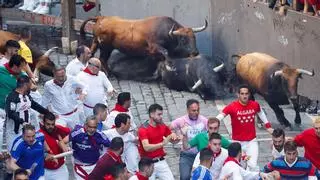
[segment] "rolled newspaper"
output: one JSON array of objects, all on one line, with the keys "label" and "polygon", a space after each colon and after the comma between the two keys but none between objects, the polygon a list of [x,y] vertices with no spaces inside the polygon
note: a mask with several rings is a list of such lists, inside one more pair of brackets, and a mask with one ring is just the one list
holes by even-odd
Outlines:
[{"label": "rolled newspaper", "polygon": [[61,153],[53,156],[53,158],[57,159],[58,158],[65,157],[66,156],[74,154],[73,153],[73,151],[69,151],[67,152]]}]

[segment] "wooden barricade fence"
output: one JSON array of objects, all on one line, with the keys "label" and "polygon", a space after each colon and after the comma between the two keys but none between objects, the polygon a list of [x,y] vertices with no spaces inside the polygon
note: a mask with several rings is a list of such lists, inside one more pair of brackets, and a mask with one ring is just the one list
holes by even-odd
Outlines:
[{"label": "wooden barricade fence", "polygon": [[[16,23],[23,22],[28,22],[33,25],[44,25],[53,27],[62,28],[62,48],[64,53],[71,53],[71,43],[77,43],[75,33],[79,31],[82,24],[84,20],[79,19],[75,19],[75,5],[74,0],[66,0],[62,2],[61,17],[50,15],[43,15],[12,8],[0,8],[0,25],[2,30],[2,25],[6,22],[18,22]],[[88,33],[92,33],[93,22],[88,22],[84,30]]]}]

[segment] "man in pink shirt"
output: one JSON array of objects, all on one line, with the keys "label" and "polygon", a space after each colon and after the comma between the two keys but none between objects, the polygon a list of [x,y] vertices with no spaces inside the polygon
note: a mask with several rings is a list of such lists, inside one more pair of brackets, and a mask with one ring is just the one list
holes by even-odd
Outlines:
[{"label": "man in pink shirt", "polygon": [[189,99],[186,104],[187,108],[187,115],[178,118],[172,122],[170,128],[178,134],[183,136],[183,147],[180,153],[179,170],[180,168],[180,179],[183,180],[189,180],[190,178],[193,163],[198,151],[195,147],[193,148],[188,149],[188,141],[190,140],[198,134],[207,130],[207,127],[206,127],[208,119],[205,117],[199,114],[200,110],[199,102],[197,100],[193,99]]}]

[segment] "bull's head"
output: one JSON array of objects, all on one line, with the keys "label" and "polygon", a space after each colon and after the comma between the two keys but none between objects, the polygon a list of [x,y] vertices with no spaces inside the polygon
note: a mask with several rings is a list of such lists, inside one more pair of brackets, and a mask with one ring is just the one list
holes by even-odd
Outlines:
[{"label": "bull's head", "polygon": [[281,89],[283,89],[287,95],[291,100],[296,100],[298,96],[297,91],[297,87],[299,78],[302,78],[302,74],[305,74],[310,76],[314,76],[314,70],[312,70],[312,72],[302,69],[295,69],[287,67],[285,67],[281,70],[275,71],[272,76],[273,77],[281,77],[282,81],[282,85]]},{"label": "bull's head", "polygon": [[205,25],[201,27],[192,28],[188,28],[182,27],[175,30],[175,26],[174,24],[169,32],[169,36],[173,38],[177,39],[178,44],[176,48],[175,49],[175,53],[179,54],[180,57],[186,57],[195,56],[199,54],[198,50],[196,46],[196,42],[195,33],[203,31],[207,28],[208,24],[207,20],[205,20]]},{"label": "bull's head", "polygon": [[41,72],[41,73],[49,76],[53,76],[53,71],[55,67],[55,64],[51,60],[49,56],[50,56],[50,54],[57,51],[58,47],[53,47],[47,51],[42,55],[38,57],[34,63],[35,63],[35,67],[34,72],[33,72],[36,78],[36,81],[39,77],[39,72]]}]

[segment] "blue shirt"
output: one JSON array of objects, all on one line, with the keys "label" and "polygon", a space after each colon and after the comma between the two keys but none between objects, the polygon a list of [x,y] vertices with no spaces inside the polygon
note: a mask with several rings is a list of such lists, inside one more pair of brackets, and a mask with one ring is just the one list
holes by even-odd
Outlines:
[{"label": "blue shirt", "polygon": [[97,125],[97,131],[101,132],[103,129],[103,124],[100,120]]},{"label": "blue shirt", "polygon": [[110,142],[105,135],[101,132],[96,132],[91,136],[90,136],[86,133],[84,128],[81,126],[77,125],[71,133],[69,137],[69,138],[72,143],[72,147],[74,151],[73,154],[74,158],[79,161],[88,164],[95,164],[98,160],[100,156],[100,150],[102,150],[104,145],[104,147],[108,147],[110,143]]},{"label": "blue shirt", "polygon": [[34,171],[33,169],[31,176],[28,178],[31,180],[37,180],[39,177],[44,176],[44,135],[40,132],[36,132],[35,142],[31,145],[29,145],[24,141],[22,136],[17,137],[14,141],[13,144],[11,151],[11,155],[16,161],[17,159],[17,165],[21,168],[25,169],[29,169],[33,166],[35,166]]},{"label": "blue shirt", "polygon": [[201,165],[199,165],[192,173],[192,175],[191,180],[212,180],[212,176],[211,173],[208,168],[205,167]]}]

